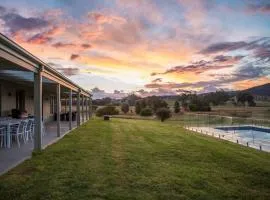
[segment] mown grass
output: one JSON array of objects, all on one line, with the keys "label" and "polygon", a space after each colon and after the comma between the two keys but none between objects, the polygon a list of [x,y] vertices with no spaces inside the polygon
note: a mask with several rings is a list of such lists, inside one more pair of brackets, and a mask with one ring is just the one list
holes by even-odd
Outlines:
[{"label": "mown grass", "polygon": [[176,123],[163,123],[151,120],[139,120],[113,119],[109,121],[103,121],[99,119],[93,119],[65,137],[61,141],[34,155],[32,159],[28,160],[0,178],[0,200],[15,199],[25,200],[38,199],[128,199],[240,199],[270,199],[270,154],[209,137],[186,131]]}]

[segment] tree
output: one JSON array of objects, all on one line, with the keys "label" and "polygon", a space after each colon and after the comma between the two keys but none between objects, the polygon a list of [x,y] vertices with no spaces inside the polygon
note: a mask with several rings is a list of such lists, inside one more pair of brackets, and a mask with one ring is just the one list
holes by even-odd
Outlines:
[{"label": "tree", "polygon": [[203,96],[196,95],[192,95],[190,101],[189,106],[189,110],[192,111],[196,112],[199,111],[211,111],[211,107],[210,107],[208,99]]},{"label": "tree", "polygon": [[136,114],[140,114],[141,110],[141,108],[140,101],[136,101],[135,106],[135,110]]},{"label": "tree", "polygon": [[167,102],[163,100],[159,97],[155,96],[150,96],[152,97],[147,97],[136,101],[135,106],[135,108],[136,114],[140,114],[140,113],[142,109],[147,107],[151,108],[153,112],[156,112],[157,109],[163,107],[168,107],[168,106]]},{"label": "tree", "polygon": [[256,106],[256,103],[254,102],[254,98],[250,93],[244,92],[239,92],[236,97],[237,99],[237,103],[241,103],[243,105],[247,102],[249,106]]},{"label": "tree", "polygon": [[179,113],[180,111],[180,105],[178,101],[175,101],[174,107],[174,111],[175,113]]},{"label": "tree", "polygon": [[121,106],[122,113],[123,112],[126,114],[129,110],[129,104],[125,103],[124,102]]},{"label": "tree", "polygon": [[96,116],[100,117],[104,115],[117,115],[119,114],[119,110],[117,110],[115,106],[105,106],[101,108],[99,108],[96,112]]},{"label": "tree", "polygon": [[105,98],[93,100],[92,104],[95,105],[101,106],[108,105],[112,102],[112,99],[108,97]]},{"label": "tree", "polygon": [[146,107],[142,109],[140,113],[141,116],[152,116],[153,114],[153,112],[151,108],[147,107]]},{"label": "tree", "polygon": [[215,92],[213,92],[205,94],[202,95],[205,100],[210,103],[211,103],[216,106],[217,105],[221,105],[225,104],[225,102],[229,100],[230,97],[228,93],[223,90],[218,90]]},{"label": "tree", "polygon": [[124,102],[128,103],[130,106],[135,106],[137,100],[142,99],[134,94],[129,94],[128,96],[123,98],[121,101]]},{"label": "tree", "polygon": [[167,108],[159,108],[156,113],[156,115],[161,121],[162,122],[163,122],[167,119],[171,117],[171,111]]}]

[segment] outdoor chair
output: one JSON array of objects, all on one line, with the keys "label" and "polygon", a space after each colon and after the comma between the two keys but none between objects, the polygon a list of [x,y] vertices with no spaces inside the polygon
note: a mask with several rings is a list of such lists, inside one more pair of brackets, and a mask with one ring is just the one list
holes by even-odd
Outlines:
[{"label": "outdoor chair", "polygon": [[25,144],[26,143],[25,132],[26,127],[27,123],[27,122],[23,120],[24,121],[19,122],[21,123],[11,125],[10,128],[10,134],[12,139],[13,135],[16,139],[18,147],[20,148],[20,136],[23,140]]},{"label": "outdoor chair", "polygon": [[42,132],[42,136],[45,136],[46,134],[44,123],[42,120],[41,126]]},{"label": "outdoor chair", "polygon": [[35,126],[34,119],[30,119],[28,120],[32,122],[30,128],[30,134],[29,137],[30,135],[30,140],[33,141],[34,133],[34,128]]},{"label": "outdoor chair", "polygon": [[1,145],[1,149],[4,145],[5,140],[6,128],[4,127],[0,127],[0,133]]},{"label": "outdoor chair", "polygon": [[[32,120],[33,124],[32,122],[31,130],[31,134],[32,134],[30,139],[32,140],[34,136],[35,132],[35,122],[36,121]],[[45,136],[46,134],[44,123],[42,120],[41,126],[42,132],[42,136]]]},{"label": "outdoor chair", "polygon": [[25,131],[25,135],[26,141],[28,141],[30,137],[31,142],[33,139],[32,138],[33,132],[32,134],[33,127],[32,129],[33,124],[33,120],[29,119],[27,123]]}]

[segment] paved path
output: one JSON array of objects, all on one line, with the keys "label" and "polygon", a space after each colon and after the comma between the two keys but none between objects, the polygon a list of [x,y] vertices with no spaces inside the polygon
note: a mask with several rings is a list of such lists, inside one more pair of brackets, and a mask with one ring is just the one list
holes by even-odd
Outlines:
[{"label": "paved path", "polygon": [[[0,149],[0,175],[6,172],[10,169],[14,167],[26,159],[30,158],[33,150],[34,144],[33,146],[33,141],[28,141],[25,145],[22,141],[21,143],[21,147],[19,148],[17,147],[16,142],[12,142],[12,148],[9,149],[5,148]],[[46,125],[45,126],[45,131],[46,133],[44,137],[43,135],[43,146],[44,148],[59,139],[56,134],[57,127],[56,122],[51,122]],[[69,126],[68,122],[61,122],[61,135],[63,135],[69,131]],[[77,127],[76,126],[76,121],[72,124],[73,128]]]}]

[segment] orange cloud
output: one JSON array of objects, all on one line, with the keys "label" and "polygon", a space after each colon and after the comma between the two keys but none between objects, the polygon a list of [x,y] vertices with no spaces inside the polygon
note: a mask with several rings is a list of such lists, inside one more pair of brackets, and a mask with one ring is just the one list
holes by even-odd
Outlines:
[{"label": "orange cloud", "polygon": [[103,14],[99,12],[89,12],[87,16],[88,16],[88,18],[98,24],[106,24],[106,23],[110,24],[115,23],[119,23],[121,24],[126,22],[127,21],[123,18],[119,16],[113,15],[109,15]]},{"label": "orange cloud", "polygon": [[233,83],[233,87],[237,89],[242,90],[257,86],[258,85],[262,85],[268,83],[270,83],[270,78],[268,77],[262,77],[260,78],[240,81]]},{"label": "orange cloud", "polygon": [[120,9],[121,8],[127,10],[131,17],[132,18],[140,16],[142,16],[146,19],[147,19],[153,23],[160,23],[164,20],[163,19],[162,13],[159,8],[156,4],[155,1],[135,0],[116,0],[116,3]]},{"label": "orange cloud", "polygon": [[206,14],[205,3],[207,3],[203,0],[194,2],[195,1],[185,0],[178,0],[179,3],[184,7],[185,11],[184,16],[187,21],[192,27],[196,29],[198,28],[202,28],[203,24],[204,25]]}]

